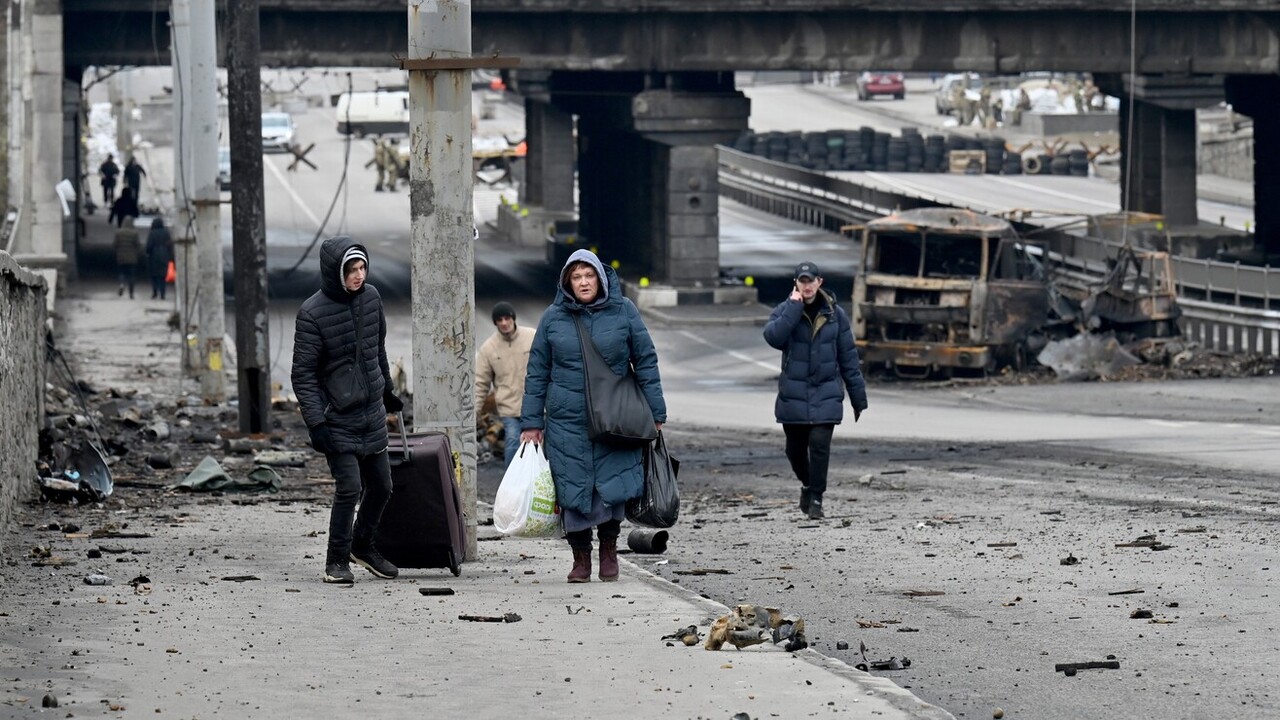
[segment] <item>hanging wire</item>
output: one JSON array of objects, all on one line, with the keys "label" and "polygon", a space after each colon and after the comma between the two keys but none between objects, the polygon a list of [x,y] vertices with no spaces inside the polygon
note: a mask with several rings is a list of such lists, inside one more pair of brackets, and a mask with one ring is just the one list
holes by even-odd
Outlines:
[{"label": "hanging wire", "polygon": [[344,192],[347,182],[352,142],[352,135],[350,131],[350,114],[352,90],[352,82],[351,73],[347,72],[348,100],[346,113],[347,127],[348,131],[345,135],[343,165],[340,181],[323,220],[314,237],[306,249],[293,266],[281,274],[281,278],[288,278],[302,266],[322,236],[337,204],[339,198],[344,196]]},{"label": "hanging wire", "polygon": [[1133,201],[1132,194],[1133,158],[1135,154],[1134,142],[1136,78],[1136,43],[1137,35],[1136,26],[1137,0],[1131,0],[1130,15],[1130,59],[1129,86],[1126,100],[1128,107],[1125,132],[1126,136],[1124,159],[1125,166],[1122,202],[1122,227],[1121,246],[1127,245],[1129,241],[1128,235],[1130,222],[1126,208],[1131,207]]}]

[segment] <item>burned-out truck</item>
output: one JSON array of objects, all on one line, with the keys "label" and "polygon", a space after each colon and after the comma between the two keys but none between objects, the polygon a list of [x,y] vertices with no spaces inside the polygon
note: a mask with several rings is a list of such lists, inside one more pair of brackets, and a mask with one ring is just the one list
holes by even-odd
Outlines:
[{"label": "burned-out truck", "polygon": [[868,222],[862,229],[861,266],[854,283],[853,322],[860,354],[869,367],[888,367],[901,376],[918,378],[965,369],[977,374],[995,371],[1006,364],[1020,370],[1027,361],[1027,337],[1045,324],[1049,308],[1049,294],[1043,266],[1029,246],[1006,220],[959,209],[925,208],[901,212]]}]

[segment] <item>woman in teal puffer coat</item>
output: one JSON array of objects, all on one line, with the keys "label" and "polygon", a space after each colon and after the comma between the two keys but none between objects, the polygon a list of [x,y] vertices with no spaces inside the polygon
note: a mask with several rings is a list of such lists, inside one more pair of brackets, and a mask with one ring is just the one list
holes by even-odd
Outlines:
[{"label": "woman in teal puffer coat", "polygon": [[596,526],[600,542],[599,579],[609,581],[618,579],[617,542],[627,500],[641,495],[643,488],[642,448],[621,448],[594,442],[588,436],[583,357],[575,316],[580,318],[603,357],[620,376],[630,363],[660,429],[666,418],[656,350],[636,306],[622,295],[617,274],[589,250],[577,250],[571,255],[562,271],[557,296],[541,318],[530,353],[521,418],[521,442],[545,443],[567,538],[575,561],[568,582],[589,582],[591,573],[592,528]]}]

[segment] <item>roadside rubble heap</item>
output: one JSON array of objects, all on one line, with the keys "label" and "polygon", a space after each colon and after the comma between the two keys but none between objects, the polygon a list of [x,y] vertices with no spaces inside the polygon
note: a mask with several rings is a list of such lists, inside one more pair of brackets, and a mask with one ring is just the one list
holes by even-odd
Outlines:
[{"label": "roadside rubble heap", "polygon": [[306,449],[301,419],[292,400],[274,399],[274,433],[247,435],[232,430],[238,417],[236,407],[209,407],[193,395],[183,395],[176,400],[159,399],[147,390],[98,389],[77,378],[56,349],[50,348],[50,362],[59,372],[51,374],[45,393],[46,422],[39,435],[40,444],[35,479],[41,501],[68,504],[133,504],[154,501],[155,495],[133,493],[123,499],[114,490],[125,487],[171,494],[186,491],[219,494],[232,491],[303,492],[316,495],[316,486],[327,482],[323,457]]},{"label": "roadside rubble heap", "polygon": [[[804,620],[800,618],[789,619],[784,617],[779,609],[757,605],[739,604],[731,612],[714,621],[708,633],[704,648],[708,650],[720,650],[727,644],[739,649],[771,641],[774,645],[783,644],[785,651],[792,652],[809,647],[804,632]],[[690,626],[662,639],[678,639],[686,645],[693,645],[699,640],[696,628]]]}]

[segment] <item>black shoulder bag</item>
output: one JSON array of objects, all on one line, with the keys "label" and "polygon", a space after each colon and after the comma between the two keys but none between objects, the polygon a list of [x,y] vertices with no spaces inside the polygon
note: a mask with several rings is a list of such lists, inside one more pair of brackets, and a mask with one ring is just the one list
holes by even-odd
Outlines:
[{"label": "black shoulder bag", "polygon": [[629,364],[624,376],[617,375],[605,360],[584,326],[579,316],[575,314],[574,319],[578,332],[582,350],[589,437],[594,441],[622,447],[640,447],[652,442],[658,435],[652,411]]}]

